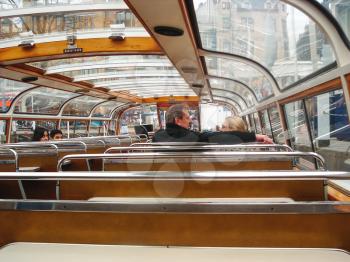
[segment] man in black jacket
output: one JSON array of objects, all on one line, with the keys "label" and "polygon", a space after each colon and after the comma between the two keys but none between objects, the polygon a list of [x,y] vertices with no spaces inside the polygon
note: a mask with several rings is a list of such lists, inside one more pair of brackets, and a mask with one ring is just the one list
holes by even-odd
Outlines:
[{"label": "man in black jacket", "polygon": [[231,131],[225,132],[207,132],[201,133],[189,130],[190,122],[189,107],[185,104],[177,104],[170,107],[167,112],[166,117],[166,129],[157,131],[154,136],[152,142],[205,142],[221,144],[235,144],[249,142],[256,142],[272,143],[272,140],[266,136],[262,135],[256,135],[250,132]]}]

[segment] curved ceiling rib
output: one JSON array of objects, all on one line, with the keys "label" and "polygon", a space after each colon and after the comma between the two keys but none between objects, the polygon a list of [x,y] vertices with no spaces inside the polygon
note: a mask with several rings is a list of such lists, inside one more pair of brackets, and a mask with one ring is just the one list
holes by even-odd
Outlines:
[{"label": "curved ceiling rib", "polygon": [[238,110],[237,111],[237,112],[241,112],[243,111],[240,105],[235,101],[227,97],[222,96],[218,95],[214,96],[216,95],[213,95],[213,99],[215,102],[216,98],[222,99],[220,100],[224,101],[227,100],[231,102],[232,102],[232,104],[234,107],[240,109]]},{"label": "curved ceiling rib", "polygon": [[212,79],[216,79],[221,80],[230,81],[243,87],[254,97],[254,101],[256,104],[258,100],[254,91],[247,85],[243,82],[236,79],[235,79],[224,77],[209,75],[206,76],[208,80]]},{"label": "curved ceiling rib", "polygon": [[74,76],[73,81],[76,82],[94,80],[100,79],[119,78],[117,79],[124,78],[129,78],[134,77],[132,78],[147,77],[178,77],[179,73],[175,70],[169,70],[147,71],[129,71],[123,72],[124,71],[116,72],[103,73],[91,74]]},{"label": "curved ceiling rib", "polygon": [[329,38],[332,44],[336,57],[338,65],[341,66],[349,64],[350,58],[350,54],[349,50],[340,33],[341,28],[338,28],[334,25],[339,24],[335,21],[330,21],[326,14],[322,12],[322,10],[318,7],[318,3],[314,1],[296,0],[280,0],[302,11],[310,17],[319,25],[320,25]]},{"label": "curved ceiling rib", "polygon": [[[239,94],[230,90],[223,89],[219,88],[211,88],[212,91],[214,91],[213,94],[214,97],[216,95],[215,92],[216,91],[229,93],[234,95],[235,96],[239,97],[242,101],[246,108],[250,108],[249,107],[247,103],[243,97]],[[237,102],[238,104],[240,103],[238,102]]]},{"label": "curved ceiling rib", "polygon": [[241,56],[233,54],[225,53],[214,51],[199,49],[199,54],[204,57],[206,56],[213,57],[228,59],[242,63],[250,66],[260,72],[269,82],[272,88],[274,95],[276,96],[280,94],[280,89],[276,80],[269,70],[259,63],[253,60],[246,57]]},{"label": "curved ceiling rib", "polygon": [[96,63],[85,63],[69,65],[57,66],[50,66],[45,69],[45,74],[51,74],[68,72],[85,70],[100,69],[109,69],[126,68],[130,67],[135,68],[161,67],[172,67],[172,65],[169,60],[168,62],[167,60],[163,61],[158,61],[159,59],[152,61],[137,60],[135,61],[119,61],[113,62],[106,64],[105,62],[100,64],[95,62]]},{"label": "curved ceiling rib", "polygon": [[[225,103],[225,104],[230,106],[234,110],[236,114],[240,114],[238,113],[241,112],[241,111],[238,104],[237,104],[233,101],[228,102],[227,99],[228,101],[228,99],[224,97],[225,98],[218,96],[214,98],[213,99],[214,104],[216,102]],[[233,102],[235,103],[232,103]]]},{"label": "curved ceiling rib", "polygon": [[1,18],[15,17],[19,16],[32,15],[43,15],[55,13],[61,13],[63,12],[68,14],[72,12],[80,12],[97,11],[120,10],[129,10],[128,6],[123,2],[116,3],[110,2],[112,3],[96,3],[90,4],[92,3],[80,4],[68,4],[41,6],[40,7],[36,6],[28,7],[24,8],[8,9],[1,9]]}]

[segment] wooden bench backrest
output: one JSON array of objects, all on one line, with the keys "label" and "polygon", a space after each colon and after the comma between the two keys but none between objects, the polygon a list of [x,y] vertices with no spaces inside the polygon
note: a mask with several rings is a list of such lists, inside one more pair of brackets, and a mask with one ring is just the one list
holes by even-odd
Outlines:
[{"label": "wooden bench backrest", "polygon": [[338,248],[350,251],[350,214],[217,214],[198,214],[140,213],[115,213],[93,212],[63,212],[45,211],[41,212],[29,211],[0,211],[0,246],[15,242],[39,242],[95,244],[170,246],[205,246],[238,247],[283,247],[306,248]]},{"label": "wooden bench backrest", "polygon": [[93,197],[178,197],[189,198],[193,197],[200,198],[253,198],[286,197],[291,198],[297,201],[309,201],[324,200],[324,189],[323,180],[311,180],[307,181],[295,180],[259,180],[241,181],[223,180],[219,180],[208,182],[198,181],[194,178],[193,180],[163,180],[159,179],[149,180],[99,181],[72,181],[66,180],[60,182],[60,198],[68,200],[86,200]]}]

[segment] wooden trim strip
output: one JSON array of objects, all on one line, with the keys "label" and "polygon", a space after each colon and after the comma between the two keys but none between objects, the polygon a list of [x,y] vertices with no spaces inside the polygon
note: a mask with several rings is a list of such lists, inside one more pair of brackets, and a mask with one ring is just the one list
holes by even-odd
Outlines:
[{"label": "wooden trim strip", "polygon": [[304,98],[317,95],[323,93],[327,91],[331,91],[335,89],[340,88],[342,87],[341,78],[337,78],[330,81],[326,82],[322,84],[303,91],[293,95],[289,97],[278,101],[278,103],[282,105],[299,100],[303,99]]},{"label": "wooden trim strip", "polygon": [[77,57],[94,55],[119,54],[160,53],[163,53],[156,41],[150,37],[128,37],[123,41],[114,41],[108,38],[84,39],[77,39],[77,46],[83,49],[83,53],[65,54],[63,50],[67,48],[67,41],[61,41],[42,43],[36,44],[33,48],[27,49],[20,47],[12,47],[0,49],[0,64],[9,64],[9,62],[15,62],[19,59],[22,63],[30,61],[34,58],[41,58],[41,60],[45,60],[61,58]]}]

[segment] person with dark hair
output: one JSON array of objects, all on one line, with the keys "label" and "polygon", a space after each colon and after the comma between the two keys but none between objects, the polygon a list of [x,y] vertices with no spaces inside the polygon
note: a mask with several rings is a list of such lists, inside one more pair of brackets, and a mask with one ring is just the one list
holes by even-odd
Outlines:
[{"label": "person with dark hair", "polygon": [[272,143],[271,139],[264,135],[256,135],[255,133],[238,131],[212,132],[206,132],[202,133],[189,130],[191,120],[190,122],[189,107],[185,104],[176,104],[169,108],[166,114],[166,129],[157,131],[154,136],[152,140],[154,142],[205,142],[221,144],[234,144],[250,142],[255,142]]},{"label": "person with dark hair", "polygon": [[49,139],[49,134],[47,129],[40,127],[36,127],[34,131],[32,141],[48,141]]},{"label": "person with dark hair", "polygon": [[63,139],[63,134],[61,130],[57,129],[54,129],[50,131],[50,139],[53,140],[59,140]]}]

